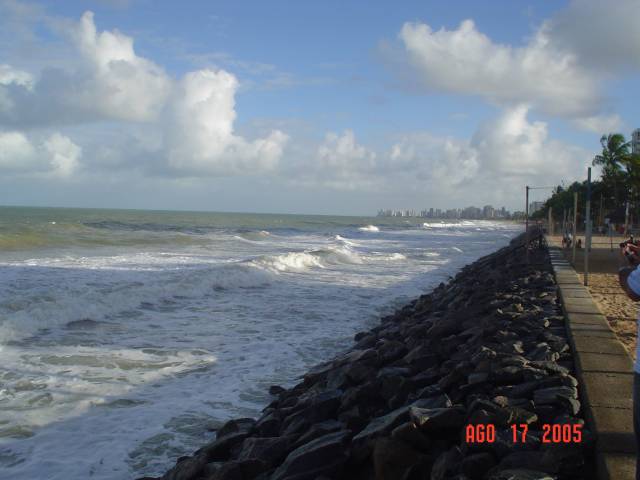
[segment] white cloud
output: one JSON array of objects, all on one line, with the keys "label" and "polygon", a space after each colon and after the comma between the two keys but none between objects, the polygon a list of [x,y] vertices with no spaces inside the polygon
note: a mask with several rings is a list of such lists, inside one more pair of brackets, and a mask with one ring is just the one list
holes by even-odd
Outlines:
[{"label": "white cloud", "polygon": [[50,163],[55,173],[61,176],[66,177],[70,176],[78,168],[80,158],[82,154],[82,149],[77,145],[72,142],[69,138],[58,133],[56,133],[44,142],[44,147],[49,155],[50,159]]},{"label": "white cloud", "polygon": [[171,82],[164,70],[152,62],[135,54],[133,46],[133,39],[117,31],[110,31],[97,32],[93,12],[85,12],[82,17],[79,24],[69,32],[74,40],[77,48],[83,57],[86,75],[79,84],[73,85],[77,96],[71,99],[80,108],[85,108],[91,102],[97,102],[93,106],[97,111],[107,117],[126,120],[142,121],[156,118],[171,87]]},{"label": "white cloud", "polygon": [[511,105],[525,102],[548,113],[575,116],[590,114],[598,109],[601,101],[597,80],[579,64],[575,55],[569,51],[560,50],[551,44],[543,29],[538,31],[526,46],[520,47],[498,44],[477,30],[473,20],[464,20],[456,30],[441,29],[435,32],[429,25],[422,23],[404,23],[399,35],[407,53],[409,62],[416,70],[424,87],[428,89],[481,96],[500,105]]},{"label": "white cloud", "polygon": [[609,115],[597,115],[586,117],[577,118],[573,122],[578,128],[596,133],[600,135],[612,132],[619,132],[623,127],[624,123],[621,117],[617,114],[613,114]]},{"label": "white cloud", "polygon": [[351,190],[406,193],[446,198],[453,202],[460,198],[510,203],[514,195],[518,195],[527,183],[534,185],[552,185],[582,177],[591,157],[585,150],[549,138],[548,127],[545,122],[527,120],[528,106],[520,105],[503,111],[495,118],[481,124],[470,139],[437,136],[427,132],[419,132],[403,135],[391,144],[389,148],[376,151],[358,143],[352,130],[346,130],[343,134],[329,133],[318,148],[314,166],[310,163],[300,165],[293,178],[294,182],[321,185],[339,190]]},{"label": "white cloud", "polygon": [[[297,144],[292,149],[294,153],[289,155],[287,161],[282,165],[281,174],[296,183],[312,186],[322,186],[342,190],[368,190],[374,185],[380,184],[381,180],[378,176],[377,161],[375,152],[358,143],[353,131],[348,129],[340,133],[328,132],[321,143]],[[308,153],[315,151],[315,155]]]},{"label": "white cloud", "polygon": [[199,70],[185,75],[175,93],[171,106],[166,137],[169,165],[173,168],[184,171],[217,174],[251,174],[275,169],[281,156],[288,137],[279,130],[274,130],[266,137],[250,142],[234,134],[233,125],[236,117],[235,106],[235,96],[238,85],[237,78],[224,70]]},{"label": "white cloud", "polygon": [[[117,31],[97,33],[92,12],[86,12],[78,23],[71,24],[66,31],[78,56],[75,71],[69,71],[58,68],[44,68],[35,82],[30,74],[23,72],[18,77],[14,72],[7,82],[0,82],[0,97],[11,100],[0,103],[0,123],[27,128],[42,125],[85,122],[103,120],[147,121],[155,119],[162,109],[171,87],[171,81],[162,68],[134,53],[133,39]],[[10,66],[5,65],[4,69],[15,72]]]},{"label": "white cloud", "polygon": [[39,142],[33,139],[28,138],[24,133],[15,131],[0,132],[0,172],[4,173],[41,175],[68,177],[79,167],[82,150],[69,138],[59,133],[55,133],[49,137]]},{"label": "white cloud", "polygon": [[25,135],[19,132],[0,132],[0,170],[5,172],[26,171],[30,170],[35,163],[36,153],[35,149]]},{"label": "white cloud", "polygon": [[528,107],[521,105],[504,111],[499,117],[480,126],[472,138],[470,144],[478,153],[480,160],[482,173],[486,176],[495,176],[502,179],[513,178],[526,178],[532,180],[538,179],[544,183],[557,182],[563,179],[573,179],[582,174],[585,166],[588,162],[587,152],[582,149],[549,139],[547,124],[541,121],[529,122],[527,118]]},{"label": "white cloud", "polygon": [[578,55],[581,63],[601,72],[609,72],[614,69],[640,69],[640,29],[638,25],[638,14],[640,7],[638,0],[617,0],[608,2],[600,0],[572,0],[568,7],[544,23],[543,29],[553,43],[559,47],[573,52]]},{"label": "white cloud", "polygon": [[317,153],[318,167],[322,170],[327,170],[338,176],[349,176],[354,173],[361,172],[371,172],[375,167],[375,153],[358,144],[352,130],[345,130],[341,135],[331,132],[326,135],[324,141],[318,148]]},{"label": "white cloud", "polygon": [[524,185],[548,186],[584,178],[591,156],[583,149],[549,138],[547,124],[543,122],[531,122],[527,119],[528,107],[520,105],[503,111],[499,116],[480,125],[469,140],[436,137],[425,133],[407,136],[392,146],[389,161],[392,173],[388,174],[389,182],[401,185],[406,190],[422,191],[432,199],[447,198],[446,203],[452,204],[463,199],[471,203],[490,202],[500,205],[511,204],[524,193]]},{"label": "white cloud", "polygon": [[405,173],[416,178],[421,182],[427,182],[438,187],[450,187],[459,185],[471,179],[477,174],[479,166],[477,153],[474,149],[469,147],[468,142],[452,138],[438,137],[428,133],[420,133],[405,136],[391,147],[389,155],[389,162],[385,170],[390,174]]},{"label": "white cloud", "polygon": [[[86,131],[88,122],[110,121],[126,129],[133,124],[144,126],[144,132],[133,139],[127,131],[117,145],[97,149],[91,161],[119,167],[134,168],[176,176],[253,174],[272,170],[276,168],[289,137],[277,129],[256,140],[248,140],[234,133],[235,104],[238,82],[235,76],[221,69],[200,70],[187,73],[179,80],[171,79],[160,66],[136,54],[132,38],[116,30],[99,32],[96,28],[93,13],[85,12],[78,23],[59,22],[59,28],[69,40],[77,54],[75,67],[71,69],[45,68],[36,77],[7,65],[0,65],[0,125],[20,132],[62,124],[82,125]],[[60,172],[72,173],[79,154],[56,138],[48,144]]]},{"label": "white cloud", "polygon": [[27,72],[15,69],[9,65],[5,64],[0,64],[0,85],[6,86],[10,84],[15,84],[31,88],[33,84],[33,79],[32,75]]}]

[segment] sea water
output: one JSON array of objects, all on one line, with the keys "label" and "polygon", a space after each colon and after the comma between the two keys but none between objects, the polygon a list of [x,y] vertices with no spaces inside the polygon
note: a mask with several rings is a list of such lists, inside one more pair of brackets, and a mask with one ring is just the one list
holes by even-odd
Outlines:
[{"label": "sea water", "polygon": [[292,386],[306,369],[350,347],[355,332],[374,326],[382,316],[453,276],[462,266],[505,245],[523,227],[511,223],[475,221],[425,223],[417,218],[361,218],[357,217],[30,208],[2,207],[0,211],[0,477],[16,479],[126,479],[163,473],[181,456],[190,453],[214,437],[214,430],[232,417],[256,416],[270,401],[269,385]]}]

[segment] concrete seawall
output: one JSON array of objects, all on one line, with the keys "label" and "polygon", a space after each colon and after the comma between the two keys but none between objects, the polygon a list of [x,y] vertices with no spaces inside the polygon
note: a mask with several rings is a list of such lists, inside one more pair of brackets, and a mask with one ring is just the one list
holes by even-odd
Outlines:
[{"label": "concrete seawall", "polygon": [[596,435],[596,460],[599,479],[611,479],[622,480],[635,479],[636,448],[633,430],[632,397],[633,375],[632,360],[609,326],[605,317],[593,300],[587,288],[583,286],[574,269],[564,257],[561,248],[550,246],[549,253],[566,321],[569,340],[572,348],[585,418],[590,429]]}]

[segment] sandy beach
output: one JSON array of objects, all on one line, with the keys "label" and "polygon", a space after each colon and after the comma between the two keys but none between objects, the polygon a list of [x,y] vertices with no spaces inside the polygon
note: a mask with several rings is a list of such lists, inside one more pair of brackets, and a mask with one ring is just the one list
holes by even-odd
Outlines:
[{"label": "sandy beach", "polygon": [[[634,302],[628,298],[619,286],[617,275],[618,269],[626,264],[619,254],[618,244],[625,238],[617,237],[594,236],[589,261],[588,287],[593,299],[606,317],[609,324],[634,360],[636,356],[637,329],[636,322],[640,302]],[[576,250],[575,268],[580,278],[584,282],[584,250]],[[561,236],[549,237],[550,242],[560,246]],[[564,249],[565,257],[572,262],[572,250]],[[582,241],[584,246],[584,237],[578,236]]]}]

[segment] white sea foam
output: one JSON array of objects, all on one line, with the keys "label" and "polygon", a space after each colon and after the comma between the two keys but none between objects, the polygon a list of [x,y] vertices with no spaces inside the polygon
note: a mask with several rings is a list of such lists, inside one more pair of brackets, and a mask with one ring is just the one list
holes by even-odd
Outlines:
[{"label": "white sea foam", "polygon": [[[478,223],[437,231],[406,226],[363,227],[369,236],[350,224],[339,229],[335,220],[316,227],[316,223],[289,226],[285,216],[272,225],[249,222],[187,236],[190,241],[156,247],[139,242],[148,233],[132,232],[136,245],[124,247],[122,227],[113,234],[106,228],[100,229],[105,244],[118,236],[117,246],[49,253],[28,250],[19,260],[0,254],[0,349],[3,362],[0,395],[4,422],[0,426],[0,469],[15,480],[42,478],[42,471],[51,479],[85,478],[115,480],[161,475],[179,456],[191,453],[213,436],[208,430],[232,417],[256,416],[269,401],[267,389],[270,384],[289,385],[309,367],[351,345],[353,334],[376,323],[378,317],[443,281],[466,263],[505,244],[514,227]],[[449,248],[464,235],[463,252]]]},{"label": "white sea foam", "polygon": [[298,252],[289,252],[278,255],[272,255],[260,257],[251,261],[252,264],[271,271],[280,272],[303,272],[315,268],[326,268],[331,265],[350,264],[359,264],[363,263],[362,257],[348,246],[334,246],[330,245],[325,248],[321,249]]},{"label": "white sea foam", "polygon": [[[157,268],[148,270],[155,274],[150,275],[143,269],[138,269],[124,282],[109,282],[96,289],[92,281],[106,269],[97,267],[103,260],[98,260],[85,270],[68,274],[74,281],[65,283],[45,278],[50,275],[48,270],[42,270],[40,276],[34,279],[37,285],[48,284],[57,290],[55,296],[37,291],[13,294],[11,300],[0,301],[0,344],[27,338],[43,330],[62,326],[72,321],[87,319],[95,321],[111,321],[121,313],[167,302],[175,301],[175,297],[198,298],[211,293],[215,289],[251,288],[265,287],[275,279],[269,272],[249,264],[237,263],[224,264],[206,268],[178,270],[174,269],[157,274]],[[88,259],[78,259],[80,265],[86,265]],[[56,274],[61,277],[67,277],[63,271]],[[5,282],[11,282],[12,278],[4,278]],[[122,263],[116,259],[115,265]]]},{"label": "white sea foam", "polygon": [[374,225],[366,225],[368,226],[360,227],[358,230],[365,232],[380,232],[379,227],[378,227]]},{"label": "white sea foam", "polygon": [[281,272],[291,271],[298,272],[305,271],[311,268],[316,267],[323,268],[324,266],[318,257],[311,253],[307,252],[289,252],[281,255],[266,256],[253,260],[251,263],[255,265],[272,271]]},{"label": "white sea foam", "polygon": [[462,226],[460,224],[456,223],[448,223],[444,222],[434,223],[428,223],[427,222],[423,223],[423,228],[430,228],[434,229],[439,228],[449,228]]},{"label": "white sea foam", "polygon": [[347,239],[339,235],[334,236],[335,240],[345,245],[347,245],[353,247],[357,247],[359,244],[353,240]]}]

